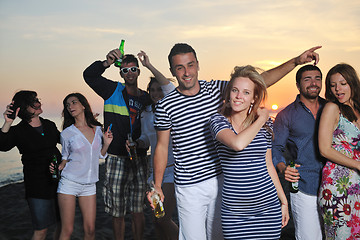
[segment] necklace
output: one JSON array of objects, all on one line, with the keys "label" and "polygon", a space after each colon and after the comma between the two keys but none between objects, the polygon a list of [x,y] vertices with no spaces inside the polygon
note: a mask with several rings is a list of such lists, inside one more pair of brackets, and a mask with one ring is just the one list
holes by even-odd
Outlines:
[{"label": "necklace", "polygon": [[235,121],[234,122],[230,116],[228,119],[233,128],[236,132],[240,132],[242,129],[242,122],[241,124],[237,124]]}]

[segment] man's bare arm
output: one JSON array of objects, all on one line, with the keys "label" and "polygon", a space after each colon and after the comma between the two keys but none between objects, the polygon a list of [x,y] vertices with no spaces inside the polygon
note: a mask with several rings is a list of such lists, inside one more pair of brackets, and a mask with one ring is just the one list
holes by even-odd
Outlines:
[{"label": "man's bare arm", "polygon": [[316,65],[319,61],[319,54],[314,51],[322,47],[321,46],[317,46],[307,50],[298,56],[274,68],[264,72],[261,74],[263,77],[267,86],[268,87],[276,83],[277,82],[296,67],[298,65],[300,65],[308,63],[314,61],[314,65]]}]

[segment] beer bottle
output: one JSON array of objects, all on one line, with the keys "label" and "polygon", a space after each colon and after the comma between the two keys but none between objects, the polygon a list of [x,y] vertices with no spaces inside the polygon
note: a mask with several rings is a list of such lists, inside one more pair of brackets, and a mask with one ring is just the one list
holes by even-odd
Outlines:
[{"label": "beer bottle", "polygon": [[121,54],[120,58],[115,61],[114,64],[115,66],[120,68],[122,63],[122,59],[124,55],[124,46],[125,40],[123,39],[122,38],[121,43],[119,47],[119,51],[120,49]]},{"label": "beer bottle", "polygon": [[130,160],[136,159],[137,157],[136,147],[136,143],[133,141],[131,133],[128,133],[129,148],[130,148],[129,154]]},{"label": "beer bottle", "polygon": [[[298,186],[298,181],[296,182],[291,182],[290,188],[290,192],[295,193],[297,193],[299,189]],[[290,167],[294,168],[295,169],[296,169],[294,160],[291,160],[290,163]]]},{"label": "beer bottle", "polygon": [[154,186],[153,185],[151,189],[153,193],[153,195],[151,197],[152,202],[154,206],[154,214],[156,218],[160,218],[164,216],[165,214],[165,212],[163,204],[160,198],[160,196],[155,190]]},{"label": "beer bottle", "polygon": [[57,157],[54,153],[52,160],[54,171],[53,169],[52,175],[52,179],[55,180],[59,180],[59,173],[58,166]]}]

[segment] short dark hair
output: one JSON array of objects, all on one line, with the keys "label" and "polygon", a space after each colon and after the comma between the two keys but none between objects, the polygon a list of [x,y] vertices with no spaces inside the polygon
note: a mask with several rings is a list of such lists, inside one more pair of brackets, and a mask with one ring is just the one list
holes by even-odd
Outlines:
[{"label": "short dark hair", "polygon": [[122,62],[123,63],[129,63],[134,62],[138,68],[139,66],[138,59],[132,54],[127,54],[125,55],[124,56]]},{"label": "short dark hair", "polygon": [[189,53],[193,53],[195,57],[196,61],[197,59],[197,58],[195,50],[189,45],[185,43],[176,43],[172,48],[168,56],[168,58],[169,64],[171,69],[172,67],[172,57],[179,54]]},{"label": "short dark hair", "polygon": [[14,104],[17,107],[15,108],[20,108],[18,115],[18,117],[27,122],[31,122],[30,121],[33,116],[33,114],[28,111],[28,107],[34,107],[34,103],[39,100],[36,99],[37,95],[38,94],[34,91],[25,90],[21,90],[16,93],[13,98]]},{"label": "short dark hair", "polygon": [[322,77],[322,73],[321,71],[317,66],[309,64],[310,65],[306,65],[302,67],[297,71],[296,76],[296,83],[299,84],[303,73],[307,71],[319,71],[320,73],[321,79]]}]

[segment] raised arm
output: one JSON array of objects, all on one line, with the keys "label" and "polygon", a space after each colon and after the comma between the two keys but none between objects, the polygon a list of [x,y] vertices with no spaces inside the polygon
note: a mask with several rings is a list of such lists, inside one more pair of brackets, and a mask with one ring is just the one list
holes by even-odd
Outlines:
[{"label": "raised arm", "polygon": [[[14,120],[8,117],[8,114],[10,114],[14,111],[12,109],[11,111],[11,106],[13,103],[13,102],[5,107],[7,108],[3,114],[4,116],[4,120],[5,120],[0,132],[0,151],[8,151],[12,149],[12,148],[16,146],[16,137],[14,133],[15,132],[10,130],[11,126]],[[15,117],[16,118],[20,109],[21,108],[17,108],[16,112]]]},{"label": "raised arm", "polygon": [[[14,110],[11,108],[14,103],[12,100],[12,103],[6,106],[6,109],[4,113],[3,112],[4,120],[5,120],[3,125],[1,129],[1,130],[3,133],[7,133],[9,131],[12,124],[14,120],[17,116],[19,112],[20,108],[18,108]],[[13,113],[13,111],[17,111],[15,113],[15,118],[13,119],[8,116],[9,115]]]},{"label": "raised arm", "polygon": [[116,88],[119,82],[110,80],[102,76],[105,71],[121,54],[119,49],[114,49],[109,52],[106,56],[106,60],[102,61],[96,61],[86,68],[83,73],[83,77],[86,83],[100,96],[104,99],[108,99],[112,95]]},{"label": "raised arm", "polygon": [[335,103],[329,102],[325,106],[322,112],[320,120],[319,131],[319,136],[318,134],[319,142],[319,148],[321,155],[322,155],[329,160],[335,163],[360,171],[360,162],[346,156],[333,148],[332,147],[332,143],[333,133],[338,123],[339,119],[339,108]]},{"label": "raised arm", "polygon": [[216,138],[219,141],[232,149],[236,151],[240,151],[247,147],[255,137],[258,132],[268,119],[269,115],[269,114],[268,110],[260,108],[259,107],[258,112],[259,116],[257,120],[245,129],[236,135],[232,130],[227,128],[222,130],[217,133]]},{"label": "raised arm", "polygon": [[101,155],[104,156],[106,155],[108,148],[111,143],[113,139],[113,135],[110,129],[110,125],[107,129],[107,131],[103,133],[103,143],[101,151]]},{"label": "raised arm", "polygon": [[294,58],[293,58],[277,67],[274,68],[264,72],[262,75],[264,79],[267,86],[268,87],[276,83],[277,82],[296,67],[298,65],[300,65],[308,63],[314,61],[314,65],[316,65],[319,61],[319,54],[314,51],[322,47],[321,46],[317,46],[307,50],[300,55]]},{"label": "raised arm", "polygon": [[167,85],[169,82],[169,80],[159,71],[151,64],[149,58],[145,52],[143,51],[139,51],[141,52],[137,54],[138,57],[143,66],[149,69],[152,73],[160,85]]},{"label": "raised arm", "polygon": [[106,56],[106,60],[105,60],[102,62],[104,67],[107,68],[112,64],[118,59],[122,57],[123,57],[122,54],[119,49],[114,49],[110,51]]}]

